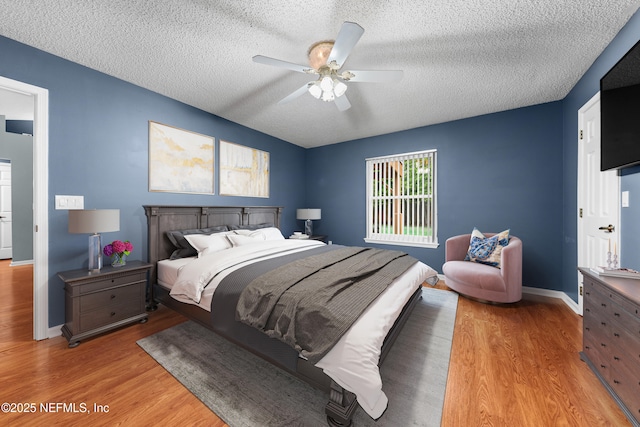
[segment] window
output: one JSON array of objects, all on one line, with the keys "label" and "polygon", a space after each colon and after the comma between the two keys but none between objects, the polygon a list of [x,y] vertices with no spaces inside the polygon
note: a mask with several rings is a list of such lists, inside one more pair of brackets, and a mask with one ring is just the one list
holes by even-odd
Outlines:
[{"label": "window", "polygon": [[367,230],[365,242],[376,243],[437,248],[436,171],[436,150],[418,152],[366,159],[367,187]]}]

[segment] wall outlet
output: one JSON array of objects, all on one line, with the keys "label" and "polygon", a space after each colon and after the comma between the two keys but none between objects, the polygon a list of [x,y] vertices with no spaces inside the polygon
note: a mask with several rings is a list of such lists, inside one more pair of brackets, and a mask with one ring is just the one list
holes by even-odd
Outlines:
[{"label": "wall outlet", "polygon": [[57,195],[55,195],[55,210],[77,210],[84,209],[84,196]]}]

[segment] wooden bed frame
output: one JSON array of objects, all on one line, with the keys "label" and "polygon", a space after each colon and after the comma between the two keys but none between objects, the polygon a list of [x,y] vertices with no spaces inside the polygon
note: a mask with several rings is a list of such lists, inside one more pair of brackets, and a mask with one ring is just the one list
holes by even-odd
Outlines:
[{"label": "wooden bed frame", "polygon": [[[210,329],[210,313],[195,305],[179,302],[170,296],[167,289],[157,284],[157,261],[168,259],[175,248],[166,235],[166,231],[205,228],[221,225],[255,225],[267,223],[279,228],[283,207],[261,207],[251,206],[239,207],[217,206],[158,206],[144,205],[148,228],[148,260],[152,265],[150,273],[149,310],[155,310],[157,301]],[[354,394],[344,389],[336,383],[320,369],[303,359],[298,359],[296,371],[292,370],[251,348],[225,336],[224,338],[235,343],[315,387],[329,393],[329,401],[324,408],[330,426],[350,426],[352,416],[358,405]],[[393,343],[404,325],[411,311],[421,296],[421,290],[417,289],[405,307],[384,341],[380,359],[380,364],[384,360]]]}]

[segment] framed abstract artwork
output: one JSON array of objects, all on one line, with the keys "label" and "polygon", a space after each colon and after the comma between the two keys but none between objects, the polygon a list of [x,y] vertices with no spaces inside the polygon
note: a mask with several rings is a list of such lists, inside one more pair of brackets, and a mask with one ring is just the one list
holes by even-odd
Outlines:
[{"label": "framed abstract artwork", "polygon": [[269,163],[269,153],[267,152],[225,141],[220,141],[220,147],[219,151],[220,165],[219,163],[220,175],[219,181],[221,195],[236,196],[260,197],[269,198],[269,182],[270,176]]},{"label": "framed abstract artwork", "polygon": [[215,139],[212,137],[149,121],[149,191],[156,192],[166,192],[204,194],[215,194],[214,167]]}]

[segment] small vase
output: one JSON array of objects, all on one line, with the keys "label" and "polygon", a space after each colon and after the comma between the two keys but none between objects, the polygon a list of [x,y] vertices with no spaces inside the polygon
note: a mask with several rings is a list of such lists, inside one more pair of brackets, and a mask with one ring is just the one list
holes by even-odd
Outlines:
[{"label": "small vase", "polygon": [[114,267],[120,267],[126,265],[126,254],[122,253],[123,254],[114,253],[112,256],[112,261],[111,265]]}]

